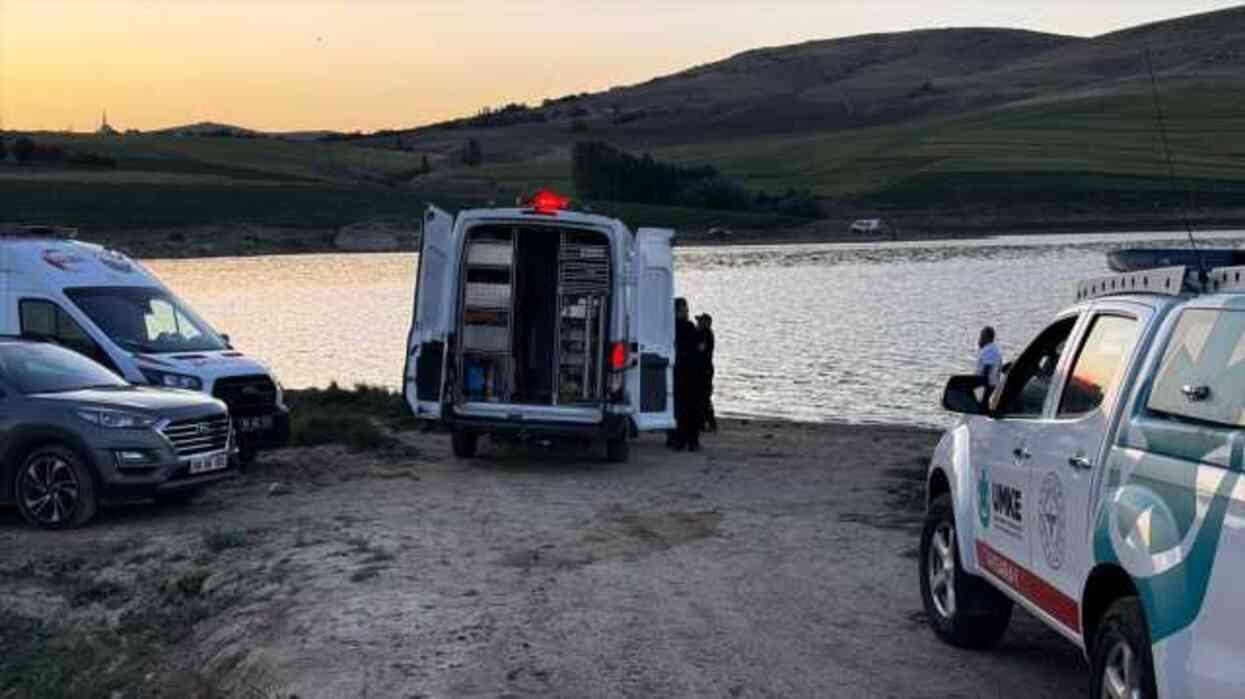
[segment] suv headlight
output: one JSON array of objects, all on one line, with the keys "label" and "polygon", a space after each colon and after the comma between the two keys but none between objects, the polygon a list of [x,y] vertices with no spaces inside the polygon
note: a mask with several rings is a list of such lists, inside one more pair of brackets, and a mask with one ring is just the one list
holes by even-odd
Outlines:
[{"label": "suv headlight", "polygon": [[141,371],[149,383],[156,386],[194,390],[202,390],[202,381],[197,377],[143,368]]},{"label": "suv headlight", "polygon": [[80,409],[75,412],[79,417],[95,425],[106,428],[127,429],[141,429],[153,427],[158,420],[147,416],[123,411],[107,409]]}]

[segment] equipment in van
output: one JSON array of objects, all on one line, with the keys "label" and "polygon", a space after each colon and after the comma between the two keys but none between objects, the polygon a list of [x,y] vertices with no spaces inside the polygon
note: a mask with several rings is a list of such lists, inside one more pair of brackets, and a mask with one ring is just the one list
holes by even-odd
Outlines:
[{"label": "equipment in van", "polygon": [[635,431],[668,429],[673,426],[672,370],[674,355],[672,230],[643,228],[633,233],[619,220],[570,210],[568,198],[542,190],[518,208],[467,210],[454,217],[432,206],[426,214],[416,285],[414,316],[407,351],[403,393],[417,418],[442,422],[453,433],[455,454],[470,458],[481,435],[540,438],[572,438],[604,442],[610,459],[625,460],[630,436]]},{"label": "equipment in van", "polygon": [[249,462],[259,450],[282,447],[288,442],[289,420],[279,384],[264,363],[235,349],[141,263],[120,252],[74,239],[76,229],[46,226],[0,227],[0,333],[54,342],[84,354],[130,382],[199,391],[223,400],[228,405],[237,434],[240,460]]}]

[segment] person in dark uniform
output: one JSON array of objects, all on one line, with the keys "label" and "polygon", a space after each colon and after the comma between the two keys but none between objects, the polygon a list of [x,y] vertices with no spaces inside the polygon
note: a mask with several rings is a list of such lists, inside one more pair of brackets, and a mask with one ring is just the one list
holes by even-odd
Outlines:
[{"label": "person in dark uniform", "polygon": [[701,338],[702,360],[704,368],[704,375],[703,394],[704,398],[703,413],[706,432],[717,432],[716,418],[712,400],[713,389],[715,336],[712,330],[712,318],[707,312],[696,317],[698,331]]},{"label": "person in dark uniform", "polygon": [[676,358],[674,370],[674,405],[676,421],[676,432],[673,448],[681,450],[699,451],[699,435],[704,422],[703,407],[704,366],[700,335],[696,327],[689,319],[689,311],[686,299],[680,298],[675,300],[676,323]]}]

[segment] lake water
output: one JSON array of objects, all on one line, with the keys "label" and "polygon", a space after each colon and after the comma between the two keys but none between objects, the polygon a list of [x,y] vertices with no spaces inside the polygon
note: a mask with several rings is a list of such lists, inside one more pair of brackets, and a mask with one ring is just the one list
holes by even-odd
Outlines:
[{"label": "lake water", "polygon": [[[1104,251],[1131,244],[1184,246],[1178,234],[1120,234],[1001,237],[975,241],[686,248],[676,250],[677,292],[689,298],[693,313],[712,313],[717,341],[715,403],[720,413],[824,421],[944,424],[948,420],[938,404],[947,375],[973,371],[976,335],[983,324],[995,325],[1007,359],[1012,359],[1061,307],[1071,304],[1077,280],[1107,273]],[[416,256],[411,254],[312,255],[148,261],[153,270],[241,349],[267,360],[287,387],[365,383],[400,386],[405,342],[410,323]],[[1222,247],[1245,245],[1245,232],[1198,235]]]}]

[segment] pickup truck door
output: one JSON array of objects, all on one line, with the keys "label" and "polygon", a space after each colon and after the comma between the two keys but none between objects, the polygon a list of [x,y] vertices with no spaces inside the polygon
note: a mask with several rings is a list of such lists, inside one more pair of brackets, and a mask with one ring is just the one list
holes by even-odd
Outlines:
[{"label": "pickup truck door", "polygon": [[1087,315],[1056,399],[1048,436],[1030,444],[1031,493],[1026,504],[1032,511],[1032,570],[1043,583],[1045,610],[1072,632],[1080,631],[1080,602],[1086,577],[1092,561],[1092,511],[1096,495],[1095,480],[1100,460],[1105,458],[1105,443],[1122,385],[1136,354],[1139,334],[1151,311],[1140,306],[1118,303],[1097,304]]},{"label": "pickup truck door", "polygon": [[453,269],[453,216],[431,205],[425,215],[416,280],[412,326],[408,336],[406,363],[404,373],[404,397],[417,418],[440,419],[441,409],[451,297],[449,290]]},{"label": "pickup truck door", "polygon": [[674,427],[673,396],[674,326],[673,301],[674,296],[672,243],[673,231],[665,229],[642,228],[637,231],[629,281],[631,355],[636,358],[636,365],[629,370],[626,386],[637,429],[641,431],[669,429]]},{"label": "pickup truck door", "polygon": [[1053,397],[1068,362],[1065,352],[1080,325],[1080,314],[1061,317],[1041,333],[1016,360],[1007,375],[996,401],[993,416],[974,418],[970,427],[976,525],[976,554],[980,566],[998,582],[1053,617],[1059,616],[1049,603],[1047,586],[1033,573],[1032,561],[1037,519],[1036,500],[1033,493],[1035,459],[1043,452],[1043,445],[1057,433],[1052,421]]}]

